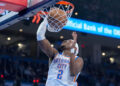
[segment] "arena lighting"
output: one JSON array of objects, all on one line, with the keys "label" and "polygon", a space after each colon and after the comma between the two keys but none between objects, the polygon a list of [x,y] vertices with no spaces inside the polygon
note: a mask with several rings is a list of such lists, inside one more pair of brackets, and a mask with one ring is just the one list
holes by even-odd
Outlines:
[{"label": "arena lighting", "polygon": [[114,63],[115,61],[116,60],[112,57],[109,58],[110,62],[110,63]]},{"label": "arena lighting", "polygon": [[4,78],[4,76],[5,75],[1,74],[1,78]]},{"label": "arena lighting", "polygon": [[75,12],[75,15],[78,15],[78,12]]},{"label": "arena lighting", "polygon": [[102,52],[102,56],[105,56],[107,54],[104,52]]},{"label": "arena lighting", "polygon": [[23,29],[19,29],[19,32],[23,32]]},{"label": "arena lighting", "polygon": [[98,35],[109,37],[116,38],[120,39],[120,27],[110,25],[99,23],[97,23],[89,21],[78,19],[74,18],[70,18],[67,23],[65,27],[64,28],[64,29],[76,31],[87,33]]},{"label": "arena lighting", "polygon": [[33,83],[39,83],[39,79],[35,79],[34,78]]},{"label": "arena lighting", "polygon": [[39,83],[39,80],[37,78],[36,82]]},{"label": "arena lighting", "polygon": [[54,47],[54,44],[51,44],[51,47]]},{"label": "arena lighting", "polygon": [[33,80],[33,83],[36,83],[36,80]]},{"label": "arena lighting", "polygon": [[19,48],[23,48],[24,45],[21,43],[19,43],[17,44]]},{"label": "arena lighting", "polygon": [[65,36],[60,36],[60,39],[63,39],[64,37]]},{"label": "arena lighting", "polygon": [[120,45],[118,45],[117,48],[120,49]]},{"label": "arena lighting", "polygon": [[7,40],[10,41],[11,39],[11,37],[7,37]]}]

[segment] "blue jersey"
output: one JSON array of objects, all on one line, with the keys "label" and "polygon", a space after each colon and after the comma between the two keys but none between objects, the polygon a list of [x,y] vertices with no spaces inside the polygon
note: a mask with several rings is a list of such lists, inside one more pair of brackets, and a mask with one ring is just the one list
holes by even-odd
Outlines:
[{"label": "blue jersey", "polygon": [[53,60],[49,68],[48,77],[47,76],[46,86],[77,86],[77,84],[76,80],[80,73],[76,76],[71,76],[70,71],[70,57],[67,57],[61,54],[57,54],[55,58]]}]

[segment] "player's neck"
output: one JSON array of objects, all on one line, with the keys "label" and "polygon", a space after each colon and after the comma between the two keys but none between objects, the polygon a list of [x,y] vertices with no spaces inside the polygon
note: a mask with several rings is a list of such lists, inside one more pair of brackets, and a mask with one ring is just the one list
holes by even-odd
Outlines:
[{"label": "player's neck", "polygon": [[70,50],[64,50],[63,53],[63,55],[68,56],[70,56]]}]

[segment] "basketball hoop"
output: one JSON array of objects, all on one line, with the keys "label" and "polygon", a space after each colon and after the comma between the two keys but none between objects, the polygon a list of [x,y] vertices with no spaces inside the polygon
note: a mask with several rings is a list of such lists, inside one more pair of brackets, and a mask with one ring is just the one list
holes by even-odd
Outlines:
[{"label": "basketball hoop", "polygon": [[[61,10],[64,11],[64,12],[67,17],[67,20],[71,17],[72,14],[74,9],[74,5],[72,3],[65,1],[61,1],[52,6],[48,8],[45,8],[37,13],[38,14],[34,15],[34,17],[32,21],[32,23],[35,23],[35,21],[37,25],[40,21],[42,17],[43,18],[50,16],[51,17],[51,15],[49,13],[51,10],[56,9],[56,8]],[[49,17],[49,21],[52,21],[52,23],[48,23],[48,28],[49,26],[48,30],[51,32],[58,32],[62,30],[62,28],[61,27],[66,26],[64,25],[68,22],[64,20],[66,19],[63,18],[62,20],[55,20],[59,22],[56,23],[56,22],[52,20],[54,18],[52,16],[52,19],[50,18]],[[56,12],[55,14],[56,16],[58,12]],[[56,26],[61,26],[60,25],[62,26],[60,27],[57,27],[57,29]],[[65,15],[61,15],[60,17],[63,16]],[[64,23],[61,21],[65,21]],[[53,23],[55,24],[57,25],[53,25]],[[52,28],[54,27],[55,27],[56,28]],[[58,11],[57,9],[56,11]]]}]

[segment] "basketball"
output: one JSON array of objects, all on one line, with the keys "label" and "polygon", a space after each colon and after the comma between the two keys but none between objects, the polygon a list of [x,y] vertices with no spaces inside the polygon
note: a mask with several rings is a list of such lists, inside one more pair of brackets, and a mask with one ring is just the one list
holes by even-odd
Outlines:
[{"label": "basketball", "polygon": [[67,14],[64,10],[57,8],[53,8],[49,11],[48,15],[48,19],[47,17],[48,21],[48,25],[52,28],[60,30],[61,29],[66,25],[67,21]]}]

